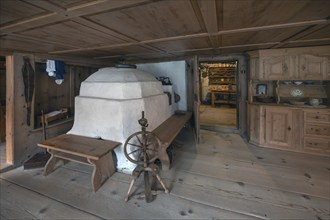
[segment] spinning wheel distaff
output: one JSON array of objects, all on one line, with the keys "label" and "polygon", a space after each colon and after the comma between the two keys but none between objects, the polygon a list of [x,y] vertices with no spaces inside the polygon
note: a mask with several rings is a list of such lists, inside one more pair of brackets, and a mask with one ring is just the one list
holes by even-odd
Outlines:
[{"label": "spinning wheel distaff", "polygon": [[128,137],[124,145],[124,153],[126,157],[129,161],[138,165],[133,172],[133,178],[130,184],[129,189],[125,200],[127,203],[129,196],[130,192],[136,180],[140,175],[143,171],[144,176],[145,196],[146,202],[152,202],[152,196],[150,183],[149,176],[149,172],[151,172],[156,176],[158,181],[160,182],[166,193],[168,193],[168,191],[161,179],[159,175],[159,167],[153,163],[159,157],[158,152],[161,145],[162,144],[158,137],[152,132],[146,131],[146,127],[148,127],[148,122],[146,118],[144,118],[144,111],[142,111],[142,118],[137,121],[141,126],[141,131],[134,133]]}]

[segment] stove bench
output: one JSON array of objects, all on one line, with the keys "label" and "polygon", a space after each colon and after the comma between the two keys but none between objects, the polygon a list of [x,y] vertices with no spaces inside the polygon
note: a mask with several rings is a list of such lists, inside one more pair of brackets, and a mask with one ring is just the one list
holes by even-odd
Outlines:
[{"label": "stove bench", "polygon": [[166,120],[156,128],[152,131],[159,138],[162,143],[158,152],[158,157],[160,160],[162,164],[162,169],[165,170],[169,170],[170,166],[170,161],[168,155],[166,151],[167,149],[181,130],[183,128],[190,118],[192,114],[192,112],[182,112],[175,114]]},{"label": "stove bench", "polygon": [[62,135],[48,139],[38,144],[39,147],[46,148],[51,155],[51,156],[44,168],[44,174],[45,176],[53,172],[58,161],[63,160],[64,164],[65,162],[72,161],[93,166],[93,171],[91,181],[94,192],[96,192],[101,186],[115,171],[115,167],[112,156],[112,151],[122,143],[119,142],[111,141],[69,134],[64,134]]}]

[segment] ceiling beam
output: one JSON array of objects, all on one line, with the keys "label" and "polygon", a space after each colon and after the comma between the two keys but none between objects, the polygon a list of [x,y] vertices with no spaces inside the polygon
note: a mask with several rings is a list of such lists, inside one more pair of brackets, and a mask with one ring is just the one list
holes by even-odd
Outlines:
[{"label": "ceiling beam", "polygon": [[[201,1],[197,2],[196,0],[192,0],[190,1],[195,1],[198,7],[196,11],[198,10],[201,16],[207,32],[210,34],[209,38],[213,48],[217,48],[219,45],[219,36],[213,36],[211,35],[218,32],[218,19],[217,15],[218,15],[217,11],[220,10],[222,11],[222,8],[218,8],[218,4],[222,6],[222,0],[218,2],[214,0]],[[222,13],[220,13],[221,19],[222,21]]]}]

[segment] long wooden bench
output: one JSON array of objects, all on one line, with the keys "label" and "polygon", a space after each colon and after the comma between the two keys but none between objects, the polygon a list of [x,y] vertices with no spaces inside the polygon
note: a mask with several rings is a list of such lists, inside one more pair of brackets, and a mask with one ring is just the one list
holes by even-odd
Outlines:
[{"label": "long wooden bench", "polygon": [[60,160],[65,160],[63,162],[72,161],[93,166],[93,171],[91,180],[94,193],[98,190],[105,181],[107,179],[115,172],[115,168],[112,156],[112,152],[115,148],[121,144],[120,142],[98,139],[75,135],[67,134],[62,135],[48,139],[38,144],[39,147],[46,148],[51,155],[51,156],[44,168],[44,175],[47,175],[54,171],[56,163]]},{"label": "long wooden bench", "polygon": [[162,164],[162,169],[167,171],[170,167],[170,161],[168,155],[166,151],[167,149],[181,130],[185,125],[190,118],[192,114],[192,112],[183,112],[185,113],[175,114],[173,115],[152,131],[159,138],[162,143],[158,152],[158,157],[160,160]]}]

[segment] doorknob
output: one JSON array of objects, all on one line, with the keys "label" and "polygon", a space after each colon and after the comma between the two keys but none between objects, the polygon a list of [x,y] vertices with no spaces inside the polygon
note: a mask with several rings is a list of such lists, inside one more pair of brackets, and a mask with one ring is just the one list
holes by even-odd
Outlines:
[{"label": "doorknob", "polygon": [[291,131],[291,127],[289,125],[288,130],[289,131]]}]

